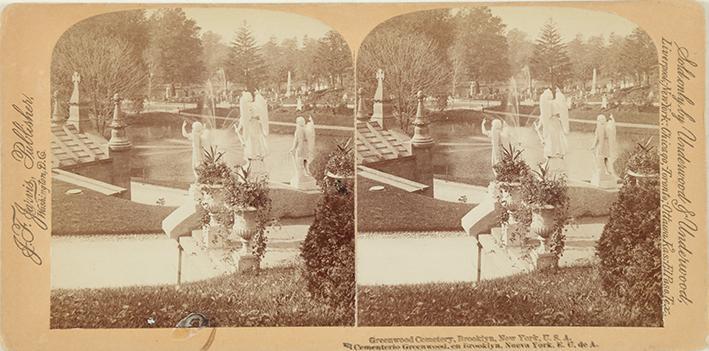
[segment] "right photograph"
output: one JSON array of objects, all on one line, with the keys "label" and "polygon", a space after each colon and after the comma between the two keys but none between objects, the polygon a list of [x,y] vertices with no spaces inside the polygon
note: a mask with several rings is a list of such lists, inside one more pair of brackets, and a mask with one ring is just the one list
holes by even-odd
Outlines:
[{"label": "right photograph", "polygon": [[416,12],[394,17],[376,27],[363,41],[356,58],[357,99],[356,103],[357,223],[356,245],[357,321],[358,326],[602,326],[663,327],[663,296],[659,145],[663,139],[659,132],[658,53],[651,37],[634,23],[612,13],[567,8],[514,6],[447,8]]}]

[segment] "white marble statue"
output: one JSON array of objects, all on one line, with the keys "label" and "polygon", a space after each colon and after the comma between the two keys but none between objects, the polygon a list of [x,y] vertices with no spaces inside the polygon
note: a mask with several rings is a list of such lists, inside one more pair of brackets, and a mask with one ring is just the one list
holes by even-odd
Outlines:
[{"label": "white marble statue", "polygon": [[303,104],[302,99],[299,95],[296,100],[296,111],[303,111]]},{"label": "white marble statue", "polygon": [[503,139],[503,122],[499,119],[493,119],[491,129],[487,130],[486,125],[487,119],[483,119],[481,126],[481,128],[483,135],[488,136],[491,140],[492,148],[491,159],[491,163],[493,166],[497,163],[502,159],[502,147],[504,146]]},{"label": "white marble statue", "polygon": [[263,132],[267,137],[269,133],[269,119],[268,104],[265,98],[261,94],[260,90],[257,90],[254,97],[254,109],[256,110],[262,125]]},{"label": "white marble statue", "polygon": [[244,92],[240,100],[240,108],[241,116],[238,123],[234,127],[244,149],[244,160],[249,168],[253,161],[263,161],[268,152],[268,148],[266,140],[266,136],[268,132],[267,128],[268,124],[261,121],[261,113],[251,100],[251,93]]},{"label": "white marble statue", "polygon": [[204,147],[203,136],[205,130],[201,122],[196,122],[192,123],[192,129],[189,134],[186,129],[187,121],[184,121],[182,127],[182,135],[186,138],[191,141],[192,145],[192,166],[195,177],[195,183],[198,179],[197,169],[200,165],[202,161],[203,157]]},{"label": "white marble statue", "polygon": [[565,96],[559,88],[557,88],[555,93],[555,97],[553,107],[553,114],[558,115],[563,129],[564,134],[568,135],[569,131],[569,106]]},{"label": "white marble statue", "polygon": [[296,129],[294,135],[293,144],[289,152],[293,157],[294,174],[291,180],[290,185],[298,189],[307,189],[315,187],[315,179],[310,175],[309,167],[314,154],[315,140],[315,129],[314,122],[311,116],[307,125],[303,117],[296,117]]},{"label": "white marble statue", "polygon": [[592,184],[603,187],[614,187],[616,183],[614,170],[612,166],[616,155],[616,133],[615,120],[611,114],[608,119],[603,115],[598,115],[594,138],[591,149],[594,153],[594,173],[592,177]]},{"label": "white marble statue", "polygon": [[[540,117],[538,121],[533,124],[540,138],[544,148],[544,157],[548,159],[554,158],[563,159],[567,150],[567,146],[565,130],[560,114],[563,111],[555,110],[551,90],[546,89],[540,97]],[[567,111],[566,123],[568,123],[568,109]]]},{"label": "white marble statue", "polygon": [[608,99],[605,93],[602,97],[601,105],[601,109],[607,109],[608,107]]},{"label": "white marble statue", "polygon": [[251,104],[253,103],[253,97],[250,92],[246,91],[243,91],[241,96],[239,100],[239,107],[240,119],[248,119],[248,116]]}]

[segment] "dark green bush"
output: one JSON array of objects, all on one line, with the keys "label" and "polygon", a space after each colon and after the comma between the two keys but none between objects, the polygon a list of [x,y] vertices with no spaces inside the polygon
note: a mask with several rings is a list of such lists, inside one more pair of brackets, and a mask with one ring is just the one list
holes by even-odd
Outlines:
[{"label": "dark green bush", "polygon": [[638,183],[628,182],[620,189],[616,202],[611,206],[609,221],[605,226],[597,247],[597,254],[600,259],[600,274],[603,287],[609,295],[616,297],[631,309],[633,318],[649,317],[661,321],[662,296],[661,245],[660,222],[661,217],[659,183],[655,178]]},{"label": "dark green bush", "polygon": [[303,273],[307,282],[308,289],[312,295],[325,301],[333,307],[354,314],[354,297],[355,285],[354,262],[354,199],[351,178],[354,172],[354,161],[352,151],[349,147],[340,147],[331,154],[325,170],[330,175],[320,184],[323,188],[323,196],[316,210],[315,218],[301,247],[301,255],[304,260],[305,266]]}]

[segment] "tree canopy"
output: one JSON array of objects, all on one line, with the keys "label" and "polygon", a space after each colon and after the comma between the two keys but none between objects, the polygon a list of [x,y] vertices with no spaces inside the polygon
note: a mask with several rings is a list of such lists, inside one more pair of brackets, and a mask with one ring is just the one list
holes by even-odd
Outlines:
[{"label": "tree canopy", "polygon": [[150,16],[150,46],[147,54],[152,73],[159,81],[170,84],[177,83],[187,84],[197,82],[204,78],[205,68],[202,61],[203,49],[199,34],[200,28],[194,20],[187,18],[183,10],[179,8],[159,9]]}]

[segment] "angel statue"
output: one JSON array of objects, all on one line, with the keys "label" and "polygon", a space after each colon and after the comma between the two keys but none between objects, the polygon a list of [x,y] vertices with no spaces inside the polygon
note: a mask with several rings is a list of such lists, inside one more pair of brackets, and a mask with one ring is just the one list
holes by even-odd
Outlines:
[{"label": "angel statue", "polygon": [[254,108],[259,116],[259,120],[261,121],[262,129],[265,136],[268,136],[269,132],[269,121],[268,104],[266,99],[262,95],[260,90],[257,90],[254,97]]},{"label": "angel statue", "polygon": [[605,188],[612,188],[616,186],[616,176],[612,166],[616,155],[616,130],[615,121],[612,115],[610,115],[608,121],[604,115],[598,115],[597,120],[593,143],[591,149],[594,153],[594,170],[591,181],[594,185]]},{"label": "angel statue", "polygon": [[296,131],[295,129],[293,144],[289,152],[293,156],[294,174],[290,182],[291,186],[302,190],[315,188],[315,180],[310,173],[309,168],[311,162],[314,154],[315,140],[315,126],[311,115],[307,124],[303,117],[296,117]]},{"label": "angel statue", "polygon": [[252,167],[254,161],[262,162],[268,152],[268,147],[266,137],[268,130],[268,122],[267,117],[262,117],[262,109],[258,107],[255,102],[250,101],[251,94],[245,92],[240,100],[240,110],[242,114],[239,120],[239,123],[234,126],[236,133],[244,149],[244,159],[247,167]]},{"label": "angel statue", "polygon": [[492,145],[492,156],[491,154],[492,166],[493,166],[501,160],[502,156],[502,149],[505,143],[505,135],[504,131],[503,122],[499,119],[493,119],[491,126],[491,130],[486,128],[487,119],[484,118],[481,125],[482,134],[490,138]]},{"label": "angel statue", "polygon": [[192,128],[191,133],[188,133],[186,127],[188,121],[184,121],[182,127],[182,135],[186,138],[191,141],[192,145],[192,166],[195,177],[195,182],[199,181],[198,180],[197,168],[199,167],[202,161],[203,151],[204,146],[203,139],[206,130],[204,128],[202,123],[197,121],[197,122],[192,123]]},{"label": "angel statue", "polygon": [[540,109],[540,117],[538,121],[534,123],[534,127],[544,147],[544,157],[548,160],[554,158],[563,159],[567,150],[566,135],[568,128],[568,109],[559,108],[561,104],[553,100],[551,90],[546,89],[540,97],[539,107]]}]

